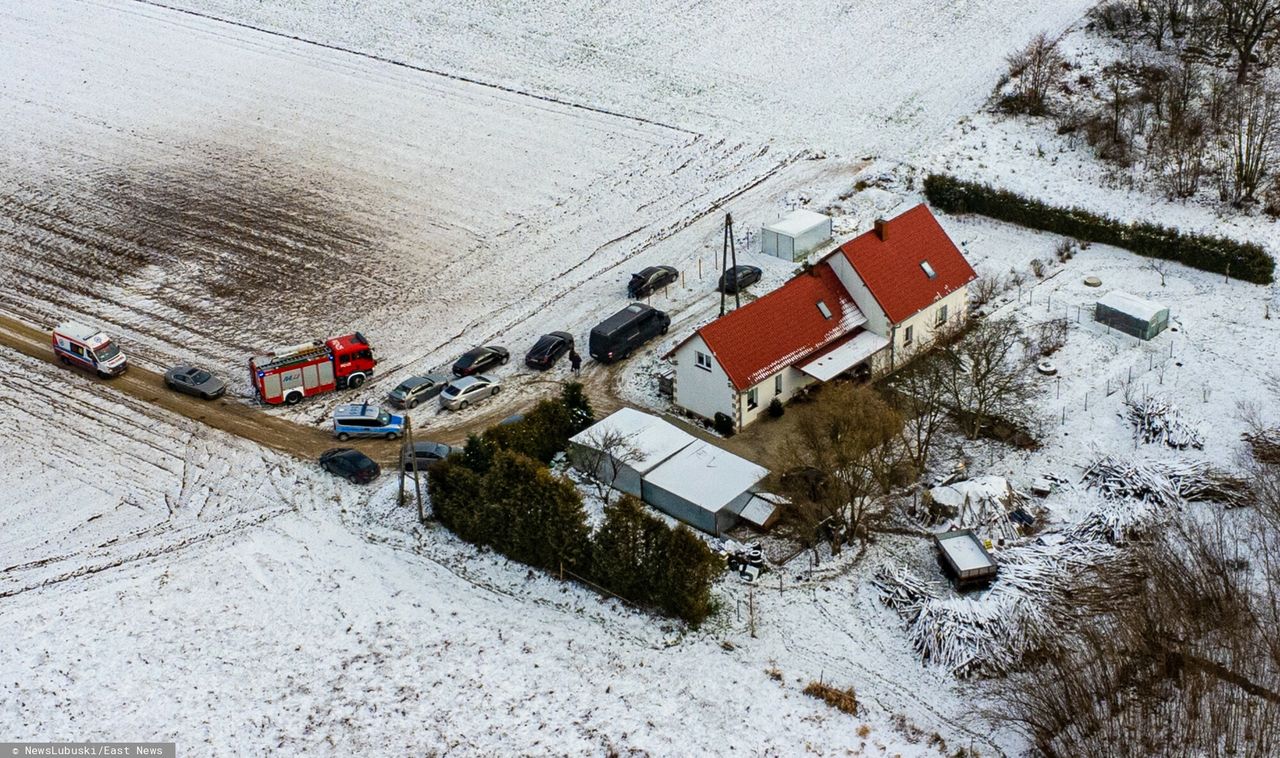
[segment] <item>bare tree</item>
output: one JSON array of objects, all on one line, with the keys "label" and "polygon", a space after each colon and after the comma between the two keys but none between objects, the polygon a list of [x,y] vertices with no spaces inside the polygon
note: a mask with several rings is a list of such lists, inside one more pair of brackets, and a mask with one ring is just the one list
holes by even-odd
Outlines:
[{"label": "bare tree", "polygon": [[1252,201],[1269,172],[1280,128],[1280,102],[1275,93],[1263,83],[1237,86],[1228,100],[1226,125],[1230,156],[1232,200],[1236,202]]},{"label": "bare tree", "polygon": [[1003,421],[1013,425],[1028,425],[1034,416],[1030,403],[1036,389],[1035,377],[1027,351],[1023,349],[1024,333],[1012,318],[979,321],[965,337],[944,350],[951,366],[941,374],[951,406],[958,415],[962,429],[970,439],[976,439],[994,422]]},{"label": "bare tree", "polygon": [[1275,32],[1277,21],[1280,17],[1280,0],[1218,0],[1223,37],[1235,52],[1238,59],[1236,82],[1242,85],[1246,83],[1255,48],[1264,37]]},{"label": "bare tree", "polygon": [[1162,90],[1163,97],[1157,101],[1159,121],[1152,142],[1153,162],[1170,197],[1184,198],[1193,196],[1197,191],[1204,172],[1207,143],[1207,132],[1199,96],[1205,80],[1197,65],[1189,59],[1167,72],[1166,82]]},{"label": "bare tree", "polygon": [[944,374],[951,369],[939,354],[932,352],[916,358],[906,367],[894,374],[889,386],[893,404],[904,420],[901,433],[903,452],[910,461],[916,473],[926,469],[933,444],[948,422],[947,387]]},{"label": "bare tree", "polygon": [[573,455],[575,465],[589,475],[598,498],[604,507],[609,507],[618,491],[615,486],[622,471],[631,464],[638,462],[643,456],[630,435],[612,429],[590,433],[584,444],[577,446]]},{"label": "bare tree", "polygon": [[1023,49],[1008,56],[1009,76],[1016,81],[1016,97],[1020,110],[1035,115],[1042,115],[1047,112],[1047,97],[1063,66],[1064,60],[1058,48],[1058,40],[1041,32]]},{"label": "bare tree", "polygon": [[826,539],[834,553],[855,536],[865,536],[886,509],[885,496],[903,457],[898,444],[903,420],[875,391],[866,386],[841,383],[826,386],[816,402],[799,406],[793,413],[802,415],[783,444],[780,458],[786,472],[779,485],[792,501],[791,514],[804,542],[809,543],[817,533]]}]

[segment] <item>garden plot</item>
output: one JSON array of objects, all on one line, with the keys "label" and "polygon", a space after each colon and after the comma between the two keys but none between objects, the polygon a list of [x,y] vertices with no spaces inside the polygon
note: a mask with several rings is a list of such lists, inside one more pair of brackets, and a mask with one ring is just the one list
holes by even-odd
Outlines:
[{"label": "garden plot", "polygon": [[9,75],[0,96],[0,132],[11,147],[0,159],[0,309],[44,328],[70,315],[106,326],[140,359],[155,363],[193,357],[234,378],[233,392],[246,397],[245,359],[261,350],[360,328],[373,341],[389,380],[399,367],[448,365],[464,348],[508,334],[525,320],[591,295],[577,291],[705,215],[717,202],[791,164],[800,156],[755,144],[715,139],[489,88],[149,6],[30,2],[6,6],[0,15],[0,57]]}]

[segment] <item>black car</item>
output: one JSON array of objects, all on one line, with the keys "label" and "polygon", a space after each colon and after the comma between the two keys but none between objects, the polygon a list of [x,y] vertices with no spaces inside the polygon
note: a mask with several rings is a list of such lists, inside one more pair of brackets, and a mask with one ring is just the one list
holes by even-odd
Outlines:
[{"label": "black car", "polygon": [[675,281],[679,275],[678,271],[672,266],[662,266],[648,267],[637,273],[632,275],[628,285],[628,297],[636,299],[645,297]]},{"label": "black car", "polygon": [[418,470],[422,471],[435,464],[447,458],[452,451],[451,446],[441,443],[426,441],[414,442],[412,451],[406,450],[401,453],[401,467],[403,471],[412,471],[414,459],[416,459]]},{"label": "black car", "polygon": [[435,397],[441,392],[449,380],[446,376],[439,374],[430,374],[423,376],[413,376],[406,379],[388,394],[388,402],[396,407],[412,409],[422,402]]},{"label": "black car", "polygon": [[566,332],[553,332],[542,336],[526,355],[526,366],[537,369],[548,369],[554,366],[557,361],[574,348],[574,338]]},{"label": "black car", "polygon": [[354,484],[367,484],[375,480],[380,474],[380,468],[374,461],[359,451],[349,448],[335,448],[324,452],[318,460],[322,468],[330,473],[343,478]]},{"label": "black car", "polygon": [[729,269],[719,279],[717,287],[719,291],[728,294],[734,294],[759,281],[762,276],[762,270],[754,266],[741,265]]},{"label": "black car", "polygon": [[499,346],[483,346],[472,349],[465,353],[453,364],[452,371],[455,376],[462,377],[484,372],[494,366],[507,364],[510,354],[506,348]]},{"label": "black car", "polygon": [[598,362],[611,363],[628,357],[648,340],[667,333],[670,323],[669,315],[642,303],[632,303],[592,329],[589,339],[589,354]]}]

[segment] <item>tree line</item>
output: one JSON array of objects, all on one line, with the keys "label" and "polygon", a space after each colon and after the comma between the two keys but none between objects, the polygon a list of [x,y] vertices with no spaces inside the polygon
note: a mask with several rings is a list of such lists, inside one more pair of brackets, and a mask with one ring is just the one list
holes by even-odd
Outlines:
[{"label": "tree line", "polygon": [[463,449],[428,470],[428,490],[435,518],[465,541],[494,550],[509,558],[560,576],[581,579],[639,606],[651,608],[696,626],[716,610],[710,588],[723,570],[723,560],[685,526],[670,527],[629,496],[606,504],[603,523],[593,534],[580,494],[571,481],[550,471],[547,464],[568,446],[568,439],[594,422],[594,414],[580,384],[570,383],[557,400],[543,400],[520,421],[496,426],[479,435],[472,435]]}]

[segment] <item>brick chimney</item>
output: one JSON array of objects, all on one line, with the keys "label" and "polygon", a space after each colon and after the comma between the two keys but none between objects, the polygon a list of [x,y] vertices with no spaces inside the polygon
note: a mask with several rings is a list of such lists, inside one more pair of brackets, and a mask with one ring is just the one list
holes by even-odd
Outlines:
[{"label": "brick chimney", "polygon": [[882,218],[877,218],[874,222],[874,230],[877,237],[882,241],[887,241],[887,222]]}]

